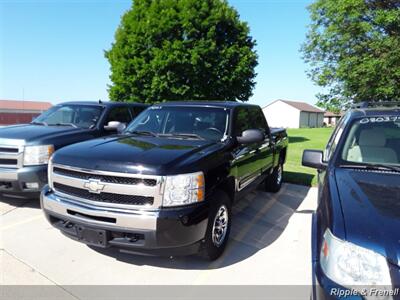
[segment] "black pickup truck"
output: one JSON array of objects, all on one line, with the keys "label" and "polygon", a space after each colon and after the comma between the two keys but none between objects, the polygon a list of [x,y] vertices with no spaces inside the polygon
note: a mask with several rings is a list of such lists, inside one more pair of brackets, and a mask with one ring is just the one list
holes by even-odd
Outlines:
[{"label": "black pickup truck", "polygon": [[115,133],[119,130],[123,130],[125,125],[148,106],[142,104],[132,103],[100,102],[69,102],[56,105],[36,118],[29,124],[24,124],[9,126],[0,129],[0,192],[10,197],[18,198],[38,197],[43,186],[47,183],[47,165],[49,158],[55,150],[67,145]]},{"label": "black pickup truck", "polygon": [[121,135],[93,140],[65,147],[54,154],[49,165],[49,185],[44,188],[41,195],[41,206],[49,222],[69,237],[93,246],[114,247],[131,252],[158,255],[182,255],[202,252],[211,260],[220,256],[227,242],[232,221],[231,208],[234,202],[264,181],[266,190],[276,192],[280,189],[288,141],[285,129],[270,130],[261,109],[257,106],[228,102],[194,102],[170,102],[150,107],[136,118]]}]

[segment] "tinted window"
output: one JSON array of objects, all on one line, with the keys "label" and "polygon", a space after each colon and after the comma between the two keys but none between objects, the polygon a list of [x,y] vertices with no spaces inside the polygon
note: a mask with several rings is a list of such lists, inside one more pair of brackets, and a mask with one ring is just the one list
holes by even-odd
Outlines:
[{"label": "tinted window", "polygon": [[259,107],[253,107],[249,110],[251,111],[250,118],[251,116],[251,122],[253,126],[254,129],[258,129],[262,131],[264,134],[268,133],[268,126],[266,122],[265,117],[262,111]]},{"label": "tinted window", "polygon": [[117,121],[122,123],[127,124],[130,122],[131,122],[132,118],[129,110],[128,107],[124,106],[122,106],[118,107],[112,108],[105,122],[105,124],[108,124],[108,122],[113,121]]},{"label": "tinted window", "polygon": [[349,162],[360,163],[364,164],[367,163],[373,164],[375,163],[400,165],[400,115],[392,115],[394,116],[372,117],[367,117],[355,120],[351,125],[350,131],[345,140],[343,149],[341,155],[342,160]]},{"label": "tinted window", "polygon": [[252,128],[252,124],[250,116],[250,111],[248,107],[238,107],[236,110],[235,135],[237,136],[241,136],[241,135],[245,130],[250,129]]},{"label": "tinted window", "polygon": [[147,108],[145,107],[131,107],[129,108],[132,116],[134,118],[138,115],[144,110]]},{"label": "tinted window", "polygon": [[226,110],[222,108],[190,107],[151,107],[138,116],[127,129],[128,132],[141,131],[146,131],[154,133],[161,137],[172,137],[177,134],[195,134],[205,139],[214,140],[221,140],[226,133],[228,121],[228,114]]},{"label": "tinted window", "polygon": [[267,133],[268,127],[264,116],[261,109],[258,107],[240,107],[237,108],[235,132],[236,136],[240,136],[245,130],[250,129],[259,129],[265,133]]},{"label": "tinted window", "polygon": [[42,122],[50,126],[55,126],[72,125],[83,128],[93,128],[97,123],[102,113],[104,107],[98,106],[86,105],[58,105],[53,107],[36,118],[33,122]]}]

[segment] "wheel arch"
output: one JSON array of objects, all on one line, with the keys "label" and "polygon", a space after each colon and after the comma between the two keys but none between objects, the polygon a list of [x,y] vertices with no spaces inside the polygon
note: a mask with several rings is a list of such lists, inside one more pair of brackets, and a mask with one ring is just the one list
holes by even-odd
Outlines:
[{"label": "wheel arch", "polygon": [[228,177],[216,186],[216,190],[219,190],[227,194],[227,195],[231,201],[232,204],[235,200],[235,179],[232,177]]}]

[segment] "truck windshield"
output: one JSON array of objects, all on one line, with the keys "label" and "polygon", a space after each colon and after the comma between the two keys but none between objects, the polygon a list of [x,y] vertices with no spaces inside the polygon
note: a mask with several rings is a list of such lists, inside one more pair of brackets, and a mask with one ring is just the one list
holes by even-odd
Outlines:
[{"label": "truck windshield", "polygon": [[88,105],[56,105],[36,118],[31,122],[34,124],[38,124],[50,126],[67,126],[83,128],[91,128],[95,127],[101,115],[103,108],[102,106]]},{"label": "truck windshield", "polygon": [[148,109],[138,116],[124,132],[129,133],[144,134],[172,138],[203,139],[215,141],[221,140],[227,134],[228,112],[225,108],[199,107],[187,107],[155,106]]},{"label": "truck windshield", "polygon": [[398,170],[400,163],[400,115],[391,115],[393,116],[371,117],[366,117],[355,120],[352,124],[349,133],[346,137],[341,155],[342,161],[353,166],[361,166],[383,168],[393,166]]}]

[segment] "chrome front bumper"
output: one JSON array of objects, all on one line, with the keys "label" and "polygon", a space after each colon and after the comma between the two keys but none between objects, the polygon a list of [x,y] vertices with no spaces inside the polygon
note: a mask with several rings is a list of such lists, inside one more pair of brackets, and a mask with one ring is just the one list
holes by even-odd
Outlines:
[{"label": "chrome front bumper", "polygon": [[41,205],[45,213],[54,214],[58,216],[62,216],[69,220],[88,224],[104,226],[117,229],[136,230],[156,230],[158,213],[157,211],[150,211],[130,210],[107,207],[94,206],[86,203],[79,203],[72,200],[61,197],[44,189],[41,195]]},{"label": "chrome front bumper", "polygon": [[18,180],[18,169],[12,169],[0,168],[0,181],[14,181]]},{"label": "chrome front bumper", "polygon": [[[177,255],[185,255],[197,253],[201,249],[203,240],[207,229],[209,205],[204,202],[197,205],[169,210],[139,210],[135,209],[129,210],[113,207],[106,208],[78,202],[56,194],[46,185],[41,194],[41,207],[50,224],[72,239],[94,246],[119,248],[130,252],[164,256]],[[78,235],[82,228],[91,231],[100,232],[107,237],[100,246]]]}]

